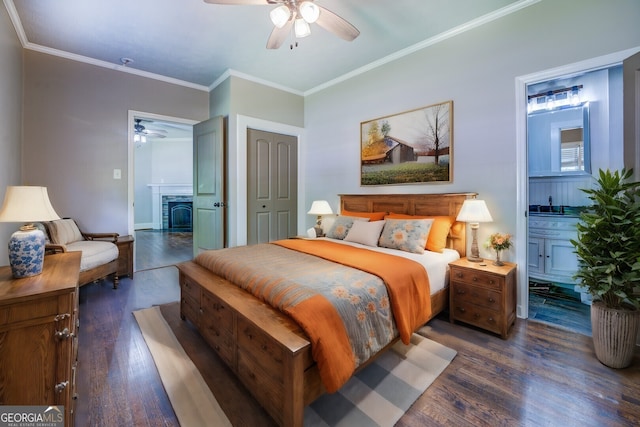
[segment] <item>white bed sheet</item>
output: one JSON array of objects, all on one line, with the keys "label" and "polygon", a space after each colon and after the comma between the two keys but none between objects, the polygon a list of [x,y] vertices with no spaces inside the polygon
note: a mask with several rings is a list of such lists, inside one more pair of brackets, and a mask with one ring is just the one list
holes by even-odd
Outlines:
[{"label": "white bed sheet", "polygon": [[323,237],[320,239],[379,252],[402,257],[416,261],[424,267],[429,278],[430,290],[431,295],[432,295],[444,288],[448,283],[449,275],[449,263],[460,258],[459,254],[456,250],[444,248],[443,253],[439,253],[425,250],[424,254],[417,254],[388,248],[368,246],[353,242]]}]

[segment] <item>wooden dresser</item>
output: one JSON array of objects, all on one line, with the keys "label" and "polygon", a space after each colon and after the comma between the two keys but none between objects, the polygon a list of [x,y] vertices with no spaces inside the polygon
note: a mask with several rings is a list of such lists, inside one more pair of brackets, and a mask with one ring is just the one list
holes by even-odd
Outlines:
[{"label": "wooden dresser", "polygon": [[65,426],[73,426],[75,403],[75,377],[77,369],[78,287],[81,252],[69,252],[46,256],[43,271],[40,275],[14,280],[9,266],[0,267],[0,405],[39,405],[64,406]]},{"label": "wooden dresser", "polygon": [[510,328],[514,323],[516,316],[516,264],[504,262],[505,266],[495,266],[490,259],[483,262],[470,262],[465,257],[450,264],[450,302],[449,309],[451,322],[460,321],[499,334],[504,340],[507,336]]}]

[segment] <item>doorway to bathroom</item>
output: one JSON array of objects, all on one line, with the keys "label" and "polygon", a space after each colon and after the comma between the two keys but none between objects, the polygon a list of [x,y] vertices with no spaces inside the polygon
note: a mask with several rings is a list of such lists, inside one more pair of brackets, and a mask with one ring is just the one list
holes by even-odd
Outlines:
[{"label": "doorway to bathroom", "polygon": [[623,122],[621,113],[623,100],[622,64],[566,74],[527,84],[527,145],[528,193],[527,242],[528,282],[528,319],[570,329],[587,335],[591,335],[590,316],[590,297],[573,277],[578,267],[578,260],[570,240],[576,238],[580,212],[591,203],[580,189],[592,187],[594,181],[592,175],[600,169],[617,169],[623,167]]}]

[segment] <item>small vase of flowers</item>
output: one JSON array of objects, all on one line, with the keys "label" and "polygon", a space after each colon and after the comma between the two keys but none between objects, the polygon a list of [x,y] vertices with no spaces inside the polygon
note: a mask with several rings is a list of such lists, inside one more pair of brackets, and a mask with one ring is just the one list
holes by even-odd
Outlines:
[{"label": "small vase of flowers", "polygon": [[493,264],[497,266],[503,266],[504,262],[501,261],[500,256],[501,251],[505,250],[510,248],[512,244],[511,239],[511,235],[504,233],[493,233],[489,238],[489,240],[486,246],[496,251],[496,259]]}]

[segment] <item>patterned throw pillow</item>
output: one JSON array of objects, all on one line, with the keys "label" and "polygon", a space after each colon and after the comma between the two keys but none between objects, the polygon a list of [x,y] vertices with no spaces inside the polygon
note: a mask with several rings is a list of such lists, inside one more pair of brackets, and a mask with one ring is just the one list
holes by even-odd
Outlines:
[{"label": "patterned throw pillow", "polygon": [[431,227],[434,221],[433,219],[418,219],[414,220],[392,219],[387,219],[379,240],[379,246],[414,253],[420,254],[424,253],[427,240]]},{"label": "patterned throw pillow", "polygon": [[331,238],[342,240],[346,237],[354,222],[355,221],[369,221],[369,218],[360,218],[345,216],[337,216],[333,224],[329,230],[326,234],[326,237]]},{"label": "patterned throw pillow", "polygon": [[447,241],[451,228],[455,221],[455,217],[445,216],[420,216],[401,214],[390,213],[384,218],[391,219],[433,219],[434,221],[430,231],[426,245],[427,250],[435,252],[442,253],[443,249],[447,247]]}]

